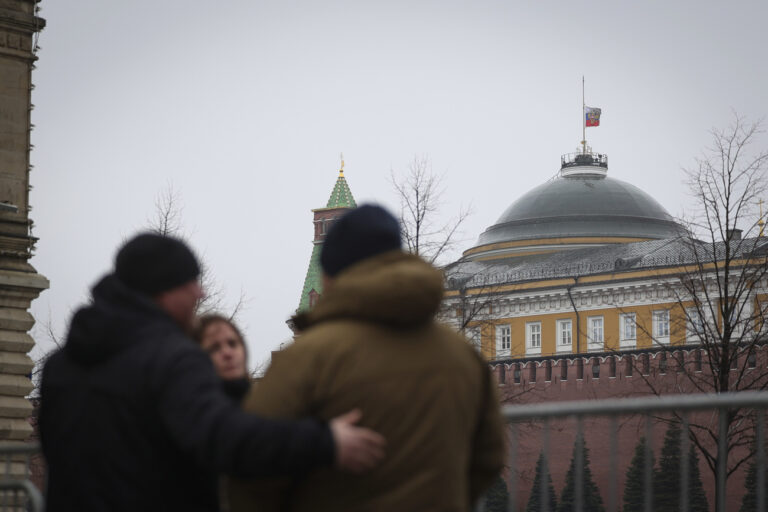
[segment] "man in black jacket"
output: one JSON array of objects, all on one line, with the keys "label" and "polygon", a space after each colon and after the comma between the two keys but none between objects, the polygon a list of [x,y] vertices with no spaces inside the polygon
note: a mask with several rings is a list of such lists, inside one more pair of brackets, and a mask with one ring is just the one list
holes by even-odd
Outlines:
[{"label": "man in black jacket", "polygon": [[360,414],[353,412],[325,424],[309,419],[298,421],[273,421],[240,412],[222,392],[209,358],[186,336],[193,323],[196,303],[202,297],[197,260],[185,244],[172,238],[146,233],[128,242],[118,253],[114,271],[94,286],[92,303],[74,314],[65,346],[49,358],[43,371],[39,425],[43,450],[48,464],[47,510],[116,511],[218,511],[218,498],[209,477],[213,471],[245,476],[303,474],[315,468],[331,465],[357,473],[372,468],[383,455],[383,439],[376,433],[353,426]]}]

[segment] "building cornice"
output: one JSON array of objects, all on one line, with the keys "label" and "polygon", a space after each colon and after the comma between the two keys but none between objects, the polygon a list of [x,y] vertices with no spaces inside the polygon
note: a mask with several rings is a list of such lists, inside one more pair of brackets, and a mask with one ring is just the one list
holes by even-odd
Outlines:
[{"label": "building cornice", "polygon": [[[583,284],[595,284],[628,281],[642,279],[652,279],[657,280],[661,278],[718,270],[720,262],[717,263],[690,264],[665,267],[656,267],[642,270],[630,271],[607,272],[576,276],[526,281],[514,283],[502,283],[495,284],[490,282],[467,288],[464,293],[468,296],[500,294],[519,291],[573,286]],[[745,259],[730,261],[730,269],[737,269],[749,264],[755,260]],[[454,289],[450,289],[445,292],[446,298],[458,297],[462,295],[461,291]]]}]

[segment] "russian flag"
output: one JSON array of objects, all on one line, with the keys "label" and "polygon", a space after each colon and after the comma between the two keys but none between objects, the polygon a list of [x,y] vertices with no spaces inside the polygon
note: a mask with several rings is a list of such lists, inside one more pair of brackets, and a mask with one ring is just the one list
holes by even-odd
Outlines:
[{"label": "russian flag", "polygon": [[585,107],[585,126],[590,127],[599,126],[600,122],[601,109],[593,107]]}]

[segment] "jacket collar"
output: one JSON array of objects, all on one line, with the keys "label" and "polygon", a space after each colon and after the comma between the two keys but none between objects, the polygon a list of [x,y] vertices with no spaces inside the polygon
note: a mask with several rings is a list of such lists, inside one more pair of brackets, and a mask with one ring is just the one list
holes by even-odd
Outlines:
[{"label": "jacket collar", "polygon": [[341,272],[335,279],[332,287],[325,292],[311,311],[293,317],[294,325],[301,330],[325,321],[337,319],[357,319],[397,327],[407,327],[422,324],[432,319],[439,308],[443,292],[443,274],[419,257],[397,250],[384,253],[362,261]]}]

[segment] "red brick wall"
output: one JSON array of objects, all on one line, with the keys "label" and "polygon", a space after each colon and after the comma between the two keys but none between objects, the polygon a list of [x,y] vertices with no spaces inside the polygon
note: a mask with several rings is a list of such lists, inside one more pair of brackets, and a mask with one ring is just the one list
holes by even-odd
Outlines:
[{"label": "red brick wall", "polygon": [[[518,404],[646,396],[656,393],[672,394],[697,392],[686,373],[678,371],[681,361],[686,371],[695,371],[695,352],[691,349],[672,352],[646,352],[647,356],[640,354],[618,354],[614,356],[584,357],[583,378],[578,380],[576,359],[544,359],[504,364],[490,363],[498,382],[503,404]],[[531,491],[537,460],[542,447],[543,424],[528,422],[518,426],[517,457],[512,468],[518,487],[519,506],[525,507]],[[585,442],[588,448],[592,472],[606,505],[609,498],[609,487],[613,473],[610,464],[610,437],[613,423],[607,418],[584,419]],[[576,435],[576,419],[551,421],[549,439],[549,464],[554,486],[559,499],[571,459]],[[645,434],[645,420],[641,415],[619,417],[617,424],[617,504],[621,506],[626,473],[639,438]],[[744,491],[745,465],[728,479],[728,509],[738,510]],[[668,424],[661,419],[653,420],[652,441],[655,459],[658,463],[661,447]],[[699,453],[700,470],[711,508],[714,509],[714,475]],[[756,370],[748,370],[766,373],[768,364],[768,348],[764,347],[758,353]],[[716,418],[713,413],[699,413],[693,418],[716,425]],[[648,357],[648,375],[643,375],[643,357]],[[562,365],[568,366],[567,381],[561,378]],[[598,363],[599,377],[593,377],[593,361]],[[515,382],[515,365],[519,365],[520,383]],[[615,357],[615,376],[611,376],[611,357]],[[706,357],[698,376],[706,376]],[[627,359],[632,359],[632,375],[628,376]],[[551,379],[546,381],[547,363],[551,364]],[[662,361],[665,355],[667,360],[665,373]]]}]

